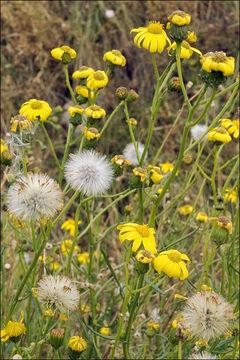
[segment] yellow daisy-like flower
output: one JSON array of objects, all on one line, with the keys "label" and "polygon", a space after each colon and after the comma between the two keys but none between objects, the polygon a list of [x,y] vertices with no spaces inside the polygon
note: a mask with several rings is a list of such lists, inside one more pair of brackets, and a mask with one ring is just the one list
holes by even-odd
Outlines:
[{"label": "yellow daisy-like flower", "polygon": [[145,250],[149,250],[152,254],[156,254],[157,253],[156,246],[155,235],[154,237],[155,232],[154,228],[149,227],[147,224],[140,225],[135,223],[125,223],[127,224],[118,225],[117,228],[120,232],[119,234],[119,238],[120,242],[122,242],[126,240],[131,241],[133,241],[132,250],[134,252],[136,252],[142,243]]},{"label": "yellow daisy-like flower", "polygon": [[21,335],[26,333],[26,328],[24,324],[23,323],[24,317],[24,313],[25,312],[21,311],[21,318],[20,322],[15,322],[9,321],[6,327],[5,328],[1,330],[1,342],[5,342],[6,341],[10,338],[16,338],[20,336]]},{"label": "yellow daisy-like flower", "polygon": [[178,26],[182,26],[187,25],[191,22],[191,16],[183,11],[179,10],[175,11],[168,17],[168,20],[172,22],[174,24]]},{"label": "yellow daisy-like flower", "polygon": [[208,217],[206,213],[204,212],[199,212],[196,216],[196,220],[200,222],[206,222],[208,221]]},{"label": "yellow daisy-like flower", "polygon": [[160,187],[157,191],[158,196],[161,192],[162,192],[163,188],[164,187]]},{"label": "yellow daisy-like flower", "polygon": [[171,42],[166,33],[163,29],[163,25],[158,21],[150,21],[148,27],[142,27],[136,28],[131,30],[130,33],[135,32],[139,33],[134,37],[134,42],[139,48],[142,47],[150,51],[151,53],[162,52],[166,46],[167,41],[171,46]]},{"label": "yellow daisy-like flower", "polygon": [[48,103],[45,101],[34,99],[30,99],[30,100],[21,105],[21,107],[19,111],[20,114],[26,116],[29,121],[36,121],[34,120],[46,121],[47,119],[50,115],[52,111],[52,110]]},{"label": "yellow daisy-like flower", "polygon": [[[63,256],[67,256],[70,252],[72,245],[72,240],[70,239],[66,240],[63,240],[61,244],[61,251],[63,255]],[[80,250],[79,246],[75,245],[74,250],[75,255],[76,253],[80,252]]]},{"label": "yellow daisy-like flower", "polygon": [[100,329],[100,333],[103,335],[109,335],[110,331],[111,330],[107,327],[103,327]]},{"label": "yellow daisy-like flower", "polygon": [[89,117],[94,118],[92,119],[97,119],[104,118],[106,115],[106,111],[104,109],[97,105],[92,105],[88,107],[85,110],[86,115]]},{"label": "yellow daisy-like flower", "polygon": [[82,337],[76,336],[72,336],[69,341],[68,343],[68,347],[74,351],[79,352],[80,352],[84,351],[87,347],[87,342]]},{"label": "yellow daisy-like flower", "polygon": [[222,72],[224,76],[228,76],[233,74],[234,72],[235,65],[235,61],[234,57],[227,57],[225,53],[221,51],[219,52],[215,51],[217,52],[209,52],[202,56],[202,57],[200,61],[202,65],[202,69],[208,72],[216,71],[217,72]]},{"label": "yellow daisy-like flower", "polygon": [[116,163],[120,168],[124,168],[122,167],[127,166],[131,165],[131,161],[124,159],[126,158],[122,155],[115,155],[111,160],[112,163]]},{"label": "yellow daisy-like flower", "polygon": [[62,61],[64,59],[63,56],[64,54],[68,55],[70,59],[72,59],[76,58],[76,51],[68,46],[64,46],[66,45],[60,47],[52,49],[51,51],[51,55],[55,58]]},{"label": "yellow daisy-like flower", "polygon": [[191,44],[197,41],[197,37],[195,33],[195,32],[188,31],[188,33],[186,41],[190,43]]},{"label": "yellow daisy-like flower", "polygon": [[32,288],[31,290],[34,297],[37,298],[38,297],[37,293],[37,289],[36,288]]},{"label": "yellow daisy-like flower", "polygon": [[89,260],[89,253],[87,252],[83,252],[85,253],[81,253],[79,254],[77,259],[79,263],[80,262],[82,264],[86,264]]},{"label": "yellow daisy-like flower", "polygon": [[233,189],[232,191],[231,188],[226,188],[225,193],[223,196],[224,201],[227,202],[236,203],[237,201],[237,191]]},{"label": "yellow daisy-like flower", "polygon": [[137,167],[133,169],[133,172],[135,176],[139,177],[141,182],[143,182],[147,177],[147,169],[141,167]]},{"label": "yellow daisy-like flower", "polygon": [[55,315],[53,311],[49,309],[50,310],[46,310],[44,313],[44,316],[53,317],[55,316],[53,315]]},{"label": "yellow daisy-like flower", "polygon": [[161,173],[161,169],[159,167],[150,165],[148,166],[150,169],[151,175],[150,177],[153,183],[159,183],[164,177]]},{"label": "yellow daisy-like flower", "polygon": [[86,83],[87,88],[91,89],[96,90],[100,89],[106,86],[108,82],[108,78],[107,74],[103,71],[98,70],[90,75],[87,79],[87,85]]},{"label": "yellow daisy-like flower", "polygon": [[86,137],[88,141],[95,139],[98,139],[100,136],[100,134],[96,128],[90,128],[84,127],[84,133],[85,139]]},{"label": "yellow daisy-like flower", "polygon": [[125,66],[126,64],[126,58],[122,55],[120,51],[116,50],[111,50],[113,51],[109,51],[104,54],[103,59],[104,61],[108,61],[115,65]]},{"label": "yellow daisy-like flower", "polygon": [[[76,86],[75,90],[78,95],[80,95],[85,98],[88,98],[89,94],[89,88],[88,90],[86,86],[79,85],[77,86]],[[94,95],[94,92],[92,91],[90,91],[90,98],[92,99]]]},{"label": "yellow daisy-like flower", "polygon": [[84,109],[81,107],[77,105],[76,106],[72,106],[68,108],[69,114],[70,112],[71,117],[73,117],[77,114],[81,114],[80,115],[84,113]]},{"label": "yellow daisy-like flower", "polygon": [[11,126],[10,130],[11,132],[15,132],[19,129],[26,130],[31,128],[31,121],[29,121],[27,117],[23,115],[19,114],[11,118],[10,123],[11,121]]},{"label": "yellow daisy-like flower", "polygon": [[213,129],[209,131],[207,138],[210,141],[215,141],[219,142],[226,143],[230,142],[232,139],[228,132],[224,127],[220,126],[218,127]]},{"label": "yellow daisy-like flower", "polygon": [[1,141],[1,154],[8,151],[8,148],[5,144],[4,140],[2,138]]},{"label": "yellow daisy-like flower", "polygon": [[141,250],[137,253],[136,258],[136,260],[140,262],[145,264],[147,263],[151,263],[155,257],[149,250]]},{"label": "yellow daisy-like flower", "polygon": [[157,330],[161,327],[160,326],[158,323],[152,322],[151,321],[147,323],[147,326],[152,329]]},{"label": "yellow daisy-like flower", "polygon": [[188,215],[193,212],[193,206],[189,205],[185,205],[183,206],[178,208],[178,211],[183,215]]},{"label": "yellow daisy-like flower", "polygon": [[60,264],[58,262],[54,262],[50,264],[50,270],[57,271],[60,269]]},{"label": "yellow daisy-like flower", "polygon": [[[63,229],[67,231],[69,231],[71,236],[74,236],[75,230],[75,220],[71,218],[70,218],[64,222],[61,227],[61,229]],[[78,224],[79,226],[82,222],[80,219],[78,222]]]},{"label": "yellow daisy-like flower", "polygon": [[186,267],[185,260],[189,265],[191,262],[187,255],[183,254],[176,250],[167,250],[169,251],[164,251],[159,254],[154,260],[154,266],[155,270],[159,273],[164,272],[167,276],[172,277],[176,277],[182,280],[186,279],[188,276],[188,271]]},{"label": "yellow daisy-like flower", "polygon": [[221,124],[226,130],[227,128],[228,133],[234,137],[234,138],[238,138],[239,136],[239,120],[221,119]]},{"label": "yellow daisy-like flower", "polygon": [[95,72],[95,70],[93,68],[85,66],[81,66],[79,70],[77,70],[72,74],[72,78],[77,79],[84,79],[86,78]]},{"label": "yellow daisy-like flower", "polygon": [[[180,58],[184,59],[188,59],[192,56],[193,52],[195,52],[202,56],[202,52],[195,48],[190,46],[190,45],[187,41],[183,40],[181,44],[181,47]],[[171,46],[167,48],[168,52],[168,55],[171,56],[171,50],[176,50],[176,42],[173,42]]]},{"label": "yellow daisy-like flower", "polygon": [[172,164],[167,162],[168,163],[160,163],[160,165],[159,165],[161,169],[163,172],[164,173],[166,173],[172,171],[174,167]]}]

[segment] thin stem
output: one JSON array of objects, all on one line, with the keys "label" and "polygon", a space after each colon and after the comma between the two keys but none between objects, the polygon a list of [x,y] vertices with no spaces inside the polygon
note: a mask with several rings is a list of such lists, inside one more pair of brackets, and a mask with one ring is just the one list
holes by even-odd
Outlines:
[{"label": "thin stem", "polygon": [[112,112],[108,118],[105,122],[103,127],[100,132],[100,137],[101,137],[103,133],[109,124],[111,120],[116,113],[119,109],[124,103],[124,101],[121,101]]},{"label": "thin stem", "polygon": [[157,81],[158,81],[160,77],[159,74],[156,62],[156,58],[154,53],[152,53],[152,58],[154,70]]},{"label": "thin stem", "polygon": [[44,133],[46,137],[51,150],[53,155],[56,162],[57,167],[60,169],[61,169],[61,166],[55,152],[52,142],[49,136],[44,124],[40,120],[40,125],[43,130]]},{"label": "thin stem", "polygon": [[177,66],[178,74],[180,82],[181,87],[185,101],[189,109],[191,109],[191,105],[189,100],[188,97],[184,84],[182,75],[181,62],[180,53],[181,55],[181,43],[177,41],[176,44],[176,56]]},{"label": "thin stem", "polygon": [[182,358],[182,342],[183,341],[179,340],[178,345],[178,359],[181,360]]},{"label": "thin stem", "polygon": [[161,273],[159,276],[158,276],[151,282],[147,285],[141,288],[137,289],[132,292],[133,294],[136,293],[143,291],[149,288],[159,280],[161,279],[162,275]]},{"label": "thin stem", "polygon": [[73,100],[76,105],[78,104],[76,99],[72,88],[69,80],[68,65],[67,63],[65,66],[64,64],[64,70],[66,81],[66,83],[70,93]]},{"label": "thin stem", "polygon": [[79,191],[76,191],[65,206],[56,219],[53,221],[52,226],[54,226],[59,222],[62,217],[71,206],[72,204],[79,194]]},{"label": "thin stem", "polygon": [[219,149],[216,149],[215,147],[214,156],[214,164],[212,172],[211,180],[213,195],[214,201],[214,205],[216,205],[217,198],[216,187],[215,181],[217,169],[218,162],[218,158],[222,149],[224,145],[224,144],[220,146]]},{"label": "thin stem", "polygon": [[67,138],[67,142],[66,143],[63,157],[60,170],[59,177],[59,181],[58,179],[59,185],[61,188],[63,178],[64,168],[65,163],[68,155],[69,154],[69,150],[71,145],[72,138],[76,128],[73,124],[69,123]]},{"label": "thin stem", "polygon": [[[214,85],[211,96],[204,109],[200,116],[197,119],[197,120],[191,123],[191,126],[194,126],[195,125],[202,120],[202,119],[206,114],[208,109],[215,97],[215,95],[217,91],[218,86],[216,85]],[[205,88],[207,89],[208,85],[205,84]]]},{"label": "thin stem", "polygon": [[140,158],[138,150],[138,148],[133,131],[132,126],[130,122],[130,120],[128,110],[127,102],[125,100],[124,105],[124,110],[126,117],[128,126],[131,139],[135,149],[136,154],[138,161],[139,162],[140,162]]}]

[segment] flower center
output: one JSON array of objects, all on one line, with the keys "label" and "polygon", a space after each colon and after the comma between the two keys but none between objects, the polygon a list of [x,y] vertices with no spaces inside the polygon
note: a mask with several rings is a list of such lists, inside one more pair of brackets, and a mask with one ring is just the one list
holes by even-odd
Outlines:
[{"label": "flower center", "polygon": [[84,71],[88,69],[88,67],[86,66],[81,66],[79,70],[82,71]]},{"label": "flower center", "polygon": [[69,53],[70,51],[70,47],[65,45],[61,47],[61,50],[65,52],[65,53]]},{"label": "flower center", "polygon": [[223,51],[217,52],[217,51],[213,54],[212,59],[212,60],[218,63],[225,62],[227,59],[226,53],[222,52]]},{"label": "flower center", "polygon": [[153,34],[161,34],[162,32],[163,25],[158,21],[154,22],[149,22],[148,28],[148,32],[152,33]]},{"label": "flower center", "polygon": [[41,109],[42,107],[41,101],[35,100],[37,101],[32,102],[31,104],[31,108],[34,109]]},{"label": "flower center", "polygon": [[226,134],[227,132],[227,131],[224,127],[220,126],[221,127],[217,127],[217,129],[216,129],[218,133]]},{"label": "flower center", "polygon": [[96,111],[100,109],[101,108],[97,105],[92,105],[90,106],[91,110]]},{"label": "flower center", "polygon": [[94,79],[97,80],[104,80],[104,74],[100,71],[96,71],[94,74]]},{"label": "flower center", "polygon": [[181,261],[181,257],[180,253],[176,250],[172,250],[171,253],[168,254],[168,256],[170,259],[171,260],[174,262],[178,262]]},{"label": "flower center", "polygon": [[136,231],[143,237],[148,237],[150,233],[149,230],[148,225],[139,225],[136,227]]},{"label": "flower center", "polygon": [[115,56],[120,57],[121,57],[121,55],[120,51],[116,50],[112,50],[112,52]]}]

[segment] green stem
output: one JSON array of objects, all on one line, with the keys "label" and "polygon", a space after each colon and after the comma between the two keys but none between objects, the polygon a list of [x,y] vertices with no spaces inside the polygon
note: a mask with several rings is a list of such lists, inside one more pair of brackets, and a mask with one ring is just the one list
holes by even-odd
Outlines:
[{"label": "green stem", "polygon": [[[217,90],[218,86],[214,84],[211,96],[209,99],[209,100],[206,105],[203,111],[197,119],[197,120],[191,123],[191,126],[194,126],[195,125],[202,120],[202,118],[206,115],[207,111],[215,97]],[[207,91],[208,86],[209,85],[205,84],[205,88]]]},{"label": "green stem", "polygon": [[212,189],[213,193],[214,205],[216,205],[217,198],[216,185],[215,181],[217,170],[218,162],[218,158],[222,149],[224,145],[224,144],[220,146],[219,149],[216,149],[215,147],[214,156],[214,164],[212,172],[211,181]]},{"label": "green stem", "polygon": [[178,345],[178,359],[181,360],[182,358],[182,342],[183,341],[179,340]]},{"label": "green stem", "polygon": [[61,188],[63,177],[64,171],[64,167],[67,157],[69,153],[69,151],[71,144],[72,138],[76,128],[73,124],[69,123],[67,138],[67,140],[66,144],[62,161],[60,169],[59,178],[58,183],[59,181],[59,185]]},{"label": "green stem", "polygon": [[121,101],[112,112],[108,118],[105,122],[103,127],[100,132],[100,137],[101,137],[103,133],[109,124],[111,120],[116,113],[119,109],[124,103],[124,101]]},{"label": "green stem", "polygon": [[62,217],[71,206],[72,204],[75,200],[79,194],[79,191],[76,191],[65,206],[58,216],[53,222],[52,225],[54,226],[59,222]]},{"label": "green stem", "polygon": [[66,81],[66,83],[70,93],[73,100],[76,105],[78,104],[76,99],[72,88],[70,84],[69,77],[68,68],[68,64],[67,64],[65,65],[64,66],[64,70]]},{"label": "green stem", "polygon": [[40,125],[43,130],[44,133],[46,137],[51,150],[53,155],[56,162],[57,167],[60,169],[61,169],[61,167],[55,151],[51,140],[46,129],[44,124],[40,120]]},{"label": "green stem", "polygon": [[188,97],[184,84],[182,75],[181,62],[180,53],[181,55],[181,42],[176,41],[176,56],[177,66],[178,74],[182,91],[183,93],[184,99],[189,109],[191,109],[191,105],[189,100]]},{"label": "green stem", "polygon": [[[215,99],[216,99],[221,96],[228,92],[229,91],[235,88],[235,86],[238,86],[239,85],[239,81],[238,81],[234,83],[229,86],[225,89],[216,94]],[[207,98],[206,100],[202,101],[201,102],[200,104],[202,105],[208,102]]]},{"label": "green stem", "polygon": [[154,53],[150,54],[152,55],[152,58],[154,70],[157,81],[158,81],[160,77],[159,74],[156,62],[156,58]]},{"label": "green stem", "polygon": [[239,162],[239,158],[238,158],[233,167],[223,187],[223,191],[225,191],[225,190],[228,186],[230,182],[236,171],[238,171]]},{"label": "green stem", "polygon": [[126,117],[128,126],[131,139],[135,149],[136,154],[138,161],[139,162],[140,162],[140,158],[138,150],[138,148],[133,131],[132,126],[130,122],[130,120],[128,110],[127,102],[125,100],[124,105],[124,110]]},{"label": "green stem", "polygon": [[132,292],[133,294],[136,293],[143,291],[149,288],[159,280],[161,279],[162,275],[161,273],[159,276],[158,276],[151,282],[147,285],[141,288],[137,289]]}]

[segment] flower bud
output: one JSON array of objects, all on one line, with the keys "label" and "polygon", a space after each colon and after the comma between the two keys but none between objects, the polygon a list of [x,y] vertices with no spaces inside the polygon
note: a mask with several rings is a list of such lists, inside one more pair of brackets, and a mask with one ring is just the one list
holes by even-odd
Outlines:
[{"label": "flower bud", "polygon": [[126,100],[129,102],[133,102],[139,98],[139,96],[135,90],[131,89],[132,90],[129,90]]},{"label": "flower bud", "polygon": [[63,344],[64,338],[64,329],[53,329],[50,334],[50,337],[49,341],[53,348],[56,350]]},{"label": "flower bud", "polygon": [[128,95],[128,91],[127,88],[123,87],[118,87],[115,92],[116,98],[117,96],[120,100],[124,100]]},{"label": "flower bud", "polygon": [[192,163],[193,159],[194,158],[190,155],[185,155],[183,159],[183,162],[188,165],[190,165]]},{"label": "flower bud", "polygon": [[168,84],[168,89],[171,91],[179,91],[181,88],[180,80],[179,77],[174,77],[172,78],[171,78]]}]

